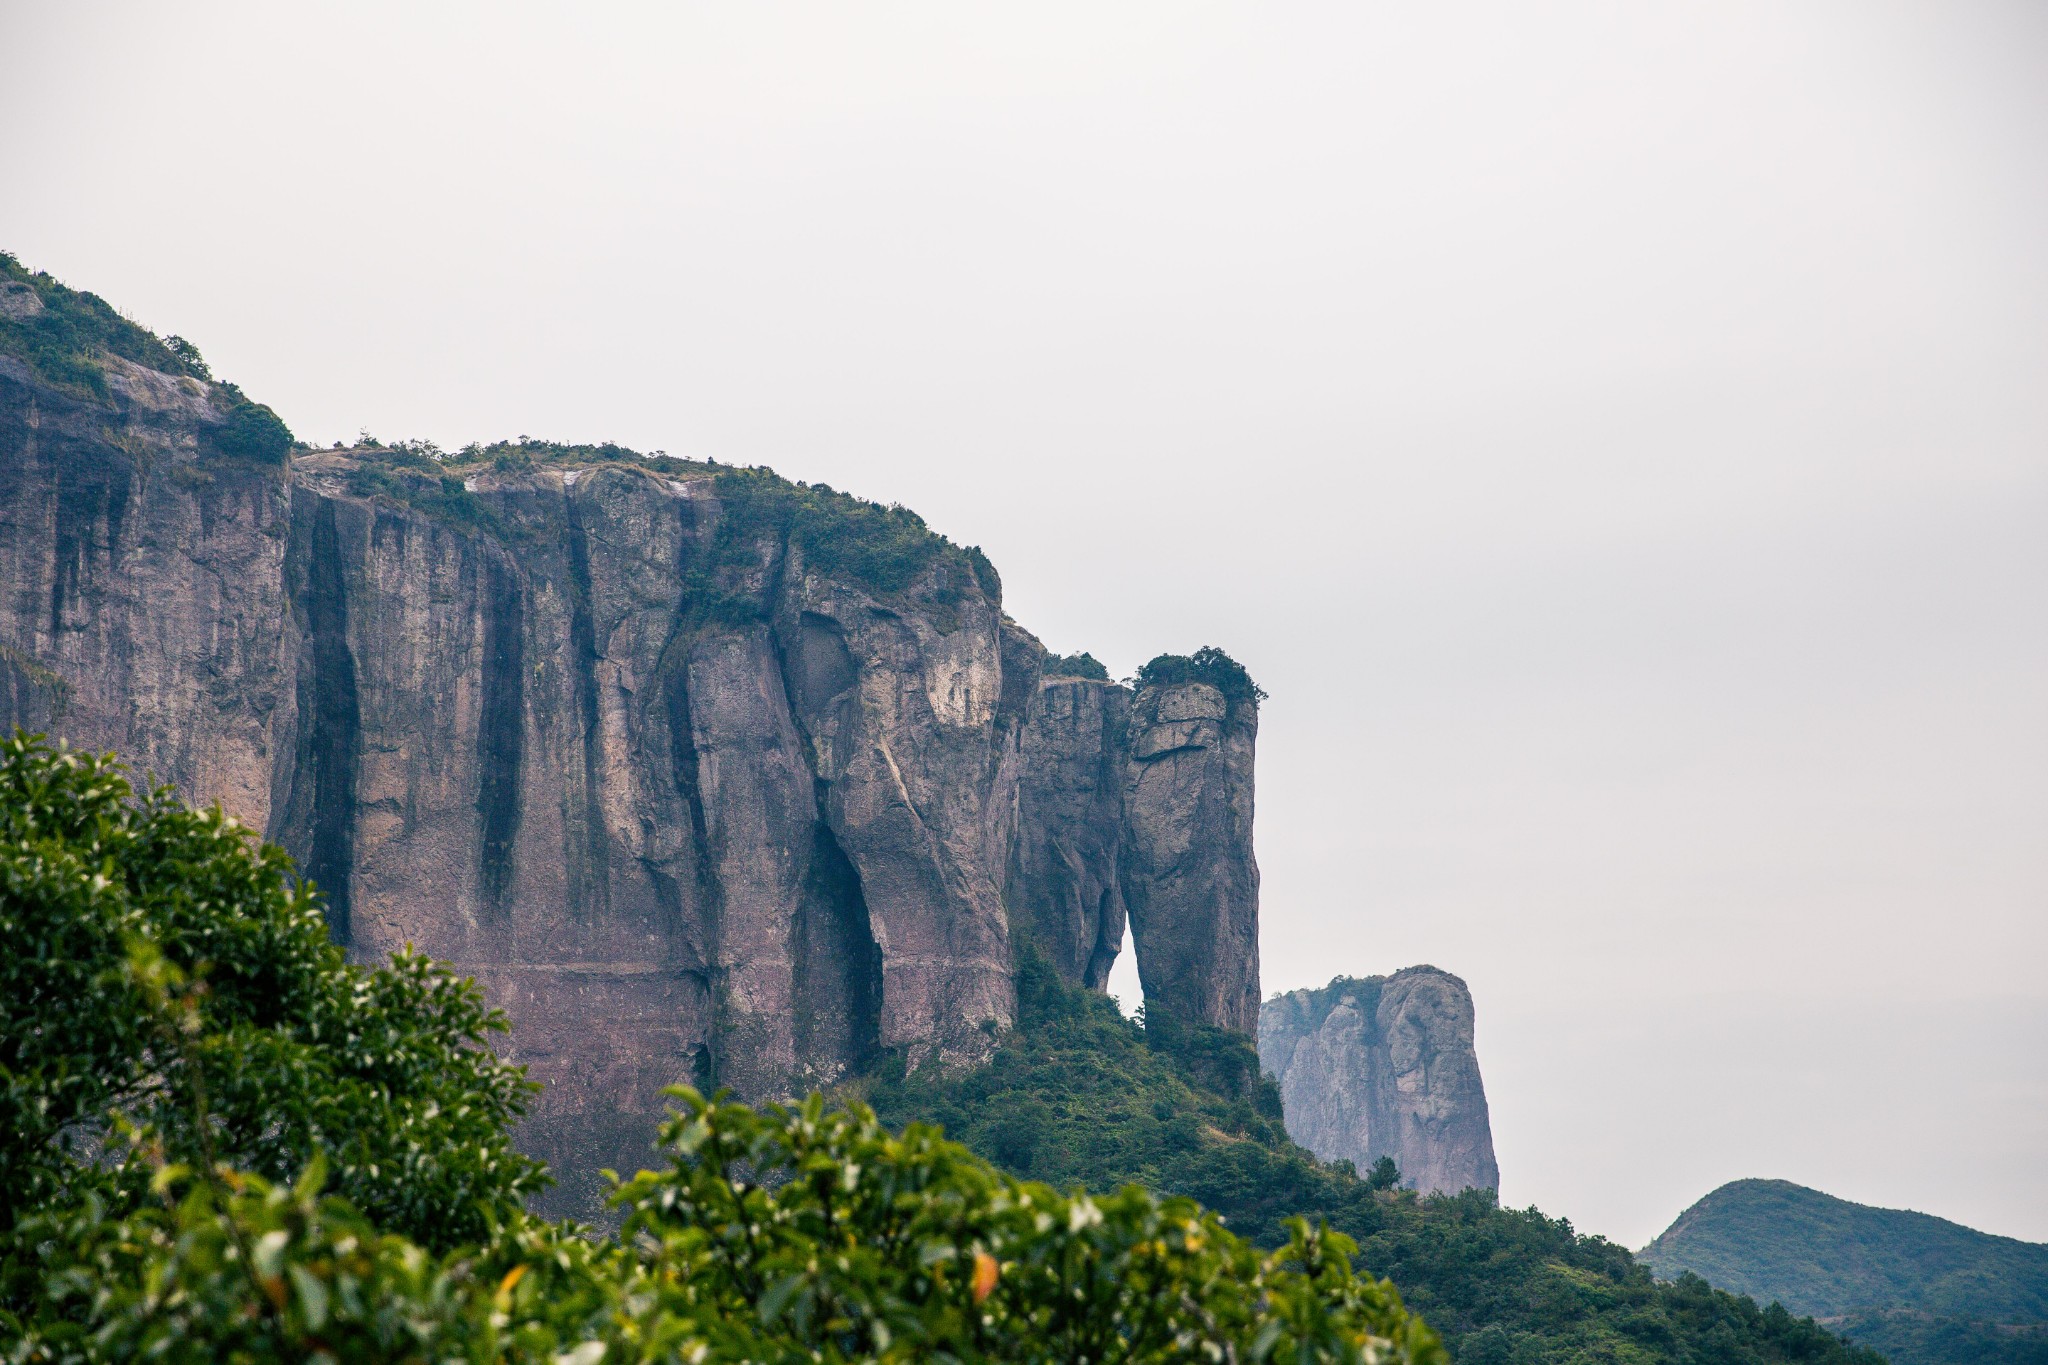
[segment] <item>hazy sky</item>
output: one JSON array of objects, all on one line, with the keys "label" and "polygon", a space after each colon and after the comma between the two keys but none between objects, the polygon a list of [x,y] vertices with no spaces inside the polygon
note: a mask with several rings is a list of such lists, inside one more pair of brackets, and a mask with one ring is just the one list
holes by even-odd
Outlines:
[{"label": "hazy sky", "polygon": [[754,464],[907,504],[999,564],[1010,610],[1055,649],[1091,649],[1122,673],[1159,651],[1224,645],[1263,683],[1258,830],[1268,991],[1431,961],[1472,985],[1506,1198],[1638,1246],[1715,1184],[1764,1175],[2048,1240],[2048,7],[2037,3],[1535,5],[394,5],[0,3],[0,247],[187,338],[306,437],[600,439]]}]

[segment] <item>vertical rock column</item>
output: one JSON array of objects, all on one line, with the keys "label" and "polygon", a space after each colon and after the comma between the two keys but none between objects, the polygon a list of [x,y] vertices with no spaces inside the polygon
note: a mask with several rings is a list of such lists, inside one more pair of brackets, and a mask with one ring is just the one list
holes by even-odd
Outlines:
[{"label": "vertical rock column", "polygon": [[1122,802],[1131,693],[1118,684],[1078,678],[1054,678],[1044,683],[1019,745],[1024,780],[1020,785],[1016,830],[1005,900],[1032,947],[1064,982],[1104,990],[1112,963],[1123,947],[1126,913],[1119,869],[1123,830]]},{"label": "vertical rock column", "polygon": [[1251,1035],[1257,1029],[1259,998],[1257,921],[1259,876],[1253,849],[1254,760],[1258,712],[1252,700],[1231,700],[1205,682],[1142,687],[1131,702],[1128,752],[1123,789],[1124,837],[1121,877],[1148,1012],[1180,1023],[1212,1025]]}]

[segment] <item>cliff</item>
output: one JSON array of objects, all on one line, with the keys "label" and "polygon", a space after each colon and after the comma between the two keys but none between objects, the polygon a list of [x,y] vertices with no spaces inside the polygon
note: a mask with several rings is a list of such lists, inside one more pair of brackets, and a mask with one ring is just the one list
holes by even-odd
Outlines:
[{"label": "cliff", "polygon": [[1260,1064],[1280,1085],[1286,1129],[1292,1138],[1325,1160],[1350,1160],[1362,1174],[1383,1156],[1394,1159],[1407,1186],[1427,1192],[1499,1187],[1485,1095],[1474,1048],[1474,1008],[1463,980],[1433,967],[1419,965],[1383,978],[1337,978],[1324,988],[1277,995],[1262,1006],[1257,1026]]},{"label": "cliff", "polygon": [[1155,659],[1131,688],[1103,681],[1057,677],[1046,680],[1025,728],[1017,840],[1009,880],[1009,902],[1026,914],[1034,942],[1068,982],[1102,988],[1129,922],[1148,1015],[1254,1033],[1257,1027],[1259,987],[1257,929],[1258,873],[1251,840],[1256,697],[1232,697],[1231,678],[1212,669],[1167,670]]},{"label": "cliff", "polygon": [[471,971],[513,1018],[510,1052],[546,1085],[521,1141],[569,1175],[639,1166],[669,1082],[728,1085],[748,1099],[786,1095],[845,1078],[887,1053],[950,1067],[984,1059],[1015,1014],[1014,968],[1029,941],[1071,982],[1100,989],[1129,924],[1153,1009],[1248,1032],[1255,1021],[1257,874],[1250,845],[1256,701],[1213,669],[1155,669],[1135,686],[1041,678],[1045,650],[1001,611],[999,578],[978,550],[951,545],[910,512],[744,470],[598,447],[510,444],[448,456],[424,448],[309,451],[174,338],[159,341],[99,302],[0,259],[0,725],[20,723],[106,750],[282,842],[326,893],[333,934],[364,960],[409,943]]}]

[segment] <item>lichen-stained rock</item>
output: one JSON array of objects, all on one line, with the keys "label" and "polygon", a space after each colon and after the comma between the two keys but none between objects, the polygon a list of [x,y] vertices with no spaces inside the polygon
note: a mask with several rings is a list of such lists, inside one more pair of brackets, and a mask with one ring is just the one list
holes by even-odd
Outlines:
[{"label": "lichen-stained rock", "polygon": [[1047,679],[1020,741],[1024,780],[1019,791],[1017,826],[1006,897],[1033,947],[1065,982],[1104,990],[1112,964],[1122,949],[1126,919],[1119,865],[1122,851],[1124,778],[1128,755],[1130,690],[1115,683],[1078,678]]},{"label": "lichen-stained rock", "polygon": [[1121,876],[1148,1013],[1253,1034],[1259,1016],[1258,903],[1259,874],[1253,851],[1253,770],[1257,724],[1256,703],[1232,700],[1207,683],[1193,682],[1140,688],[1130,703],[1128,753],[1124,782]]},{"label": "lichen-stained rock", "polygon": [[1299,990],[1267,1000],[1260,1011],[1258,1045],[1261,1067],[1279,1082],[1288,1134],[1324,1160],[1350,1160],[1362,1173],[1382,1157],[1393,1157],[1407,1186],[1428,1192],[1499,1186],[1486,1102],[1474,1046],[1474,1010],[1469,990],[1458,976],[1420,965],[1383,977],[1337,978],[1320,990]]}]

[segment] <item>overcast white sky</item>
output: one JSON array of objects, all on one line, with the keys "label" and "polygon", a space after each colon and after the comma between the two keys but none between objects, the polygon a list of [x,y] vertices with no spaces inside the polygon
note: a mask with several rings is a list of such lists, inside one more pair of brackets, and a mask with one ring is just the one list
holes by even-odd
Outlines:
[{"label": "overcast white sky", "polygon": [[754,464],[906,504],[998,562],[1012,612],[1056,649],[1090,648],[1121,673],[1158,651],[1224,645],[1264,683],[1258,823],[1267,990],[1432,961],[1472,983],[1506,1198],[1638,1246],[1708,1188],[1767,1175],[2048,1240],[2048,8],[2036,3],[1324,5],[164,5],[0,2],[0,245],[201,348],[305,437],[594,438]]}]

